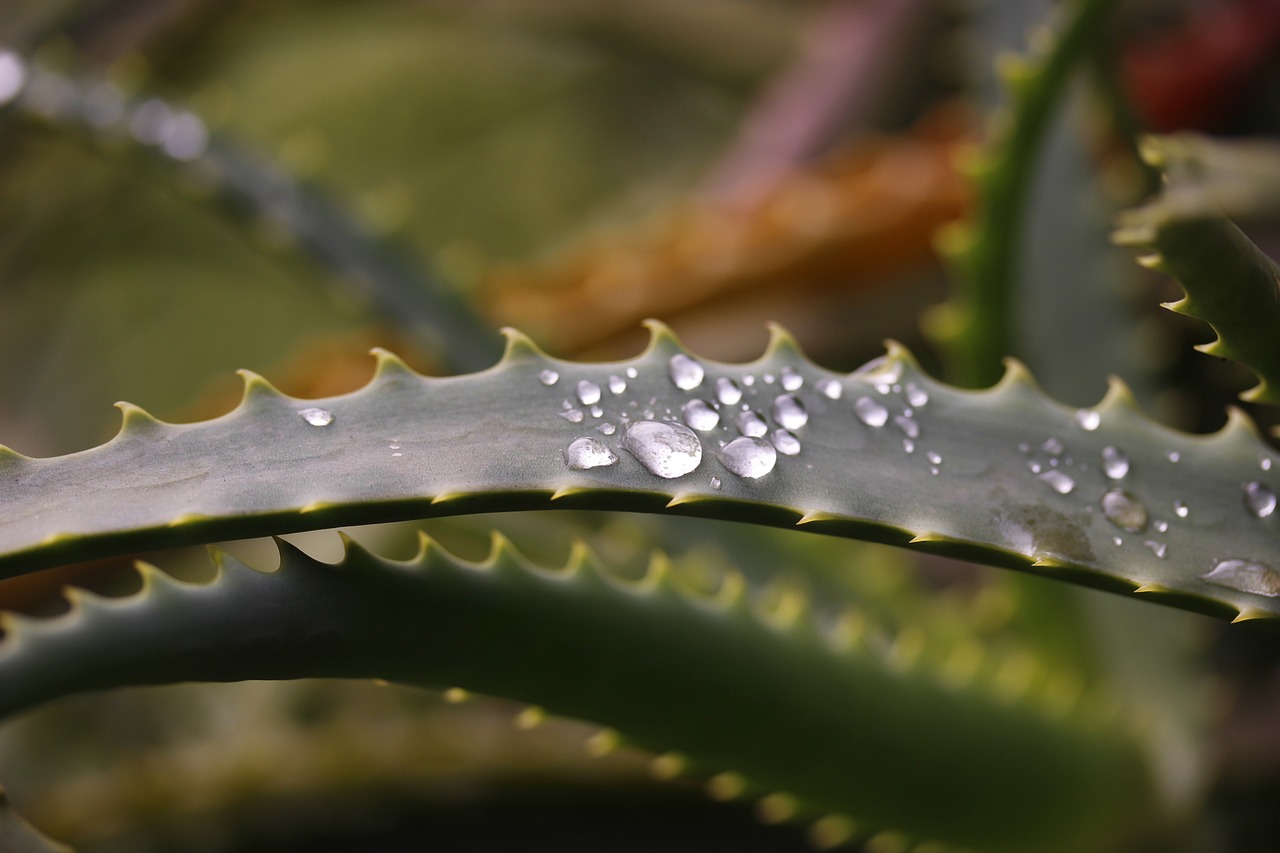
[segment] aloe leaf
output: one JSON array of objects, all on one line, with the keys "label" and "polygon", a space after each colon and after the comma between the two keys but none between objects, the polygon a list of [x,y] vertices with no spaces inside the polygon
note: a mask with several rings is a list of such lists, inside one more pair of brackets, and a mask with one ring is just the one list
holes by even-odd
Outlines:
[{"label": "aloe leaf", "polygon": [[4,792],[0,788],[0,849],[10,853],[72,853],[71,848],[53,841],[40,833],[14,812]]},{"label": "aloe leaf", "polygon": [[1241,230],[1219,212],[1225,210],[1246,213],[1259,208],[1258,188],[1279,182],[1280,165],[1268,172],[1260,166],[1277,153],[1272,149],[1256,149],[1238,165],[1227,169],[1222,148],[1195,137],[1150,138],[1143,147],[1144,159],[1165,169],[1168,181],[1165,191],[1147,204],[1122,215],[1115,241],[1142,249],[1141,264],[1176,277],[1187,296],[1164,307],[1206,321],[1218,335],[1214,341],[1197,347],[1202,352],[1241,363],[1257,375],[1259,383],[1240,396],[1247,401],[1280,405],[1280,267],[1256,247]]},{"label": "aloe leaf", "polygon": [[[1,711],[8,713],[65,693],[133,684],[312,677],[375,678],[434,687],[450,686],[527,701],[548,712],[606,724],[631,742],[662,754],[656,769],[714,777],[713,794],[761,797],[766,817],[821,820],[815,833],[892,831],[914,838],[996,851],[1097,849],[1152,816],[1154,790],[1138,740],[1100,696],[1081,692],[1080,678],[993,655],[971,642],[950,649],[921,645],[917,631],[886,637],[853,613],[825,628],[794,598],[765,611],[750,599],[741,576],[730,576],[713,595],[693,593],[673,582],[661,557],[640,582],[620,580],[580,546],[562,571],[533,567],[500,538],[482,564],[463,563],[424,539],[420,554],[403,564],[382,559],[348,541],[343,560],[330,566],[283,544],[280,570],[263,574],[221,554],[219,576],[208,585],[183,584],[141,563],[143,590],[122,600],[73,591],[71,612],[51,619],[9,617],[0,653]],[[946,726],[921,725],[942,718]]]},{"label": "aloe leaf", "polygon": [[503,361],[486,372],[452,378],[423,378],[383,351],[372,383],[354,394],[314,401],[289,398],[248,372],[244,400],[231,414],[201,424],[169,425],[126,403],[121,431],[104,446],[66,456],[35,460],[6,449],[0,456],[0,573],[9,576],[57,564],[171,546],[389,520],[537,508],[583,508],[659,512],[771,524],[904,545],[1125,592],[1237,619],[1280,616],[1275,501],[1280,469],[1248,420],[1235,412],[1221,433],[1201,438],[1162,428],[1141,416],[1118,381],[1096,409],[1078,413],[1045,399],[1018,364],[987,392],[959,391],[931,380],[900,347],[850,375],[835,374],[812,365],[780,330],[762,360],[742,366],[702,362],[684,353],[670,332],[657,324],[648,350],[632,362],[579,364],[550,359],[513,331]]}]

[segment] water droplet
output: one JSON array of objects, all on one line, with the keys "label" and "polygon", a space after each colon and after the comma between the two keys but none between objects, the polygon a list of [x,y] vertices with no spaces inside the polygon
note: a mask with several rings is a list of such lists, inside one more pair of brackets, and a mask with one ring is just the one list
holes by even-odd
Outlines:
[{"label": "water droplet", "polygon": [[1019,452],[1025,455],[1030,453],[1031,449],[1030,444],[1025,442],[1021,442],[1017,445]]},{"label": "water droplet", "polygon": [[559,379],[559,375],[556,371],[549,369],[543,369],[538,375],[539,380],[545,385],[548,386],[554,385]]},{"label": "water droplet", "polygon": [[864,396],[855,401],[854,408],[856,416],[866,425],[877,428],[884,426],[888,419],[889,413],[886,407],[872,398]]},{"label": "water droplet", "polygon": [[1115,536],[1112,540],[1114,545],[1118,547],[1119,546],[1123,545],[1123,540],[1120,536]]},{"label": "water droplet", "polygon": [[577,470],[582,470],[613,465],[617,462],[618,458],[605,444],[595,438],[587,437],[581,437],[576,439],[569,445],[564,454],[567,465],[571,468]]},{"label": "water droplet", "polygon": [[804,379],[800,374],[787,365],[780,370],[780,381],[784,390],[791,391],[799,390],[804,385]]},{"label": "water droplet", "polygon": [[926,390],[921,388],[912,382],[908,382],[905,387],[905,395],[908,402],[911,406],[919,408],[925,406],[929,401],[929,396]]},{"label": "water droplet", "polygon": [[737,421],[738,427],[744,436],[753,437],[761,437],[767,434],[768,430],[768,425],[760,415],[754,411],[750,410],[746,410],[737,415]]},{"label": "water droplet", "polygon": [[1081,428],[1087,431],[1094,431],[1100,426],[1101,420],[1101,416],[1097,411],[1090,409],[1079,409],[1075,415],[1075,421]]},{"label": "water droplet", "polygon": [[907,454],[912,454],[915,450],[915,443],[909,438],[904,438],[902,442],[902,447]]},{"label": "water droplet", "polygon": [[1048,454],[1055,457],[1061,455],[1064,449],[1063,444],[1057,438],[1051,437],[1042,444],[1042,449]]},{"label": "water droplet", "polygon": [[773,445],[761,438],[746,436],[742,436],[731,441],[719,452],[718,457],[725,468],[741,477],[755,479],[763,476],[773,470],[777,459],[777,453]]},{"label": "water droplet", "polygon": [[808,421],[808,415],[806,409],[798,398],[790,394],[782,394],[775,398],[772,407],[772,417],[782,427],[793,430],[803,427]]},{"label": "water droplet", "polygon": [[1162,520],[1158,520],[1153,523],[1153,528],[1159,533],[1163,533],[1167,532],[1169,526],[1167,521]]},{"label": "water droplet", "polygon": [[1167,544],[1153,540],[1145,540],[1144,545],[1150,549],[1158,558],[1163,559],[1165,558],[1167,551]]},{"label": "water droplet", "polygon": [[652,421],[640,421],[628,425],[622,441],[622,447],[632,454],[649,472],[666,479],[673,479],[689,473],[699,466],[702,456],[702,445],[696,434],[683,425]]},{"label": "water droplet", "polygon": [[1189,514],[1189,508],[1180,500],[1175,500],[1174,505],[1174,513],[1180,518],[1186,518]]},{"label": "water droplet", "polygon": [[1261,457],[1259,463],[1261,471],[1267,471],[1271,470],[1272,466],[1272,462],[1271,458],[1267,457]]},{"label": "water droplet", "polygon": [[1027,462],[1027,466],[1030,471],[1035,474],[1039,474],[1043,469],[1041,463],[1035,460],[1031,460]]},{"label": "water droplet", "polygon": [[856,371],[854,375],[873,384],[877,391],[882,394],[888,394],[893,384],[901,378],[903,367],[902,361],[885,356],[881,356],[871,361]]},{"label": "water droplet", "polygon": [[1277,497],[1274,491],[1261,482],[1254,481],[1246,484],[1244,488],[1244,495],[1245,505],[1249,512],[1260,519],[1272,515],[1277,506]]},{"label": "water droplet", "polygon": [[633,379],[637,378],[638,372],[635,367],[628,367],[625,371],[626,377]]},{"label": "water droplet", "polygon": [[699,431],[708,431],[713,429],[719,424],[720,416],[708,403],[700,399],[692,399],[683,406],[683,413],[685,421],[689,426]]},{"label": "water droplet", "polygon": [[764,384],[773,384],[775,380],[775,376],[771,373],[766,373],[762,376]]},{"label": "water droplet", "polygon": [[799,453],[801,449],[801,444],[797,436],[787,429],[778,429],[773,432],[772,439],[774,445],[777,451],[785,455],[795,455]]},{"label": "water droplet", "polygon": [[1181,456],[1180,452],[1171,450],[1166,453],[1166,457],[1170,463],[1179,463]]},{"label": "water droplet", "polygon": [[894,418],[895,425],[908,437],[912,439],[918,438],[920,433],[919,424],[910,417],[902,416],[898,416]]},{"label": "water droplet", "polygon": [[1101,452],[1103,470],[1110,479],[1117,480],[1126,476],[1130,468],[1130,463],[1127,455],[1114,446],[1105,446]]},{"label": "water droplet", "polygon": [[1064,495],[1072,492],[1076,484],[1072,478],[1060,470],[1053,469],[1039,473],[1039,478],[1057,492]]},{"label": "water droplet", "polygon": [[684,354],[676,354],[669,360],[669,375],[676,387],[682,390],[691,390],[702,383],[705,373],[700,363]]},{"label": "water droplet", "polygon": [[615,395],[622,394],[626,389],[627,385],[626,381],[616,374],[610,376],[608,382],[609,390]]},{"label": "water droplet", "polygon": [[926,453],[926,457],[934,466],[942,464],[942,459],[941,455],[934,451],[930,451]]},{"label": "water droplet", "polygon": [[1106,518],[1117,527],[1127,532],[1134,533],[1142,532],[1147,526],[1149,519],[1148,511],[1143,502],[1130,493],[1117,488],[1107,491],[1101,498],[1101,507]]},{"label": "water droplet", "polygon": [[0,105],[7,103],[15,98],[21,91],[27,78],[27,73],[25,64],[17,54],[11,51],[0,49]]},{"label": "water droplet", "polygon": [[334,419],[333,415],[330,411],[320,408],[311,408],[301,409],[298,414],[310,425],[318,427],[323,427],[332,423]]},{"label": "water droplet", "polygon": [[577,382],[577,395],[580,402],[584,405],[591,405],[597,403],[601,397],[601,390],[599,386],[589,380],[584,379]]},{"label": "water droplet", "polygon": [[721,489],[722,485],[720,478],[714,476],[710,478],[710,484],[711,488],[717,490]]},{"label": "water droplet", "polygon": [[593,418],[600,418],[604,414],[602,407],[595,405],[590,408],[590,413]]},{"label": "water droplet", "polygon": [[836,380],[829,377],[818,382],[815,387],[818,391],[829,399],[834,400],[840,399],[842,395],[842,385]]},{"label": "water droplet", "polygon": [[1272,597],[1280,596],[1280,573],[1264,563],[1237,559],[1228,559],[1220,562],[1209,572],[1201,577],[1208,582],[1246,592]]},{"label": "water droplet", "polygon": [[753,386],[755,382],[755,378],[754,375],[748,375],[743,376],[742,383],[743,385],[749,387]]},{"label": "water droplet", "polygon": [[717,400],[724,405],[733,405],[738,403],[742,397],[742,391],[736,382],[730,378],[726,377],[719,377],[715,383],[715,388]]},{"label": "water droplet", "polygon": [[607,436],[615,434],[616,428],[614,424],[605,422],[597,427],[597,431]]}]

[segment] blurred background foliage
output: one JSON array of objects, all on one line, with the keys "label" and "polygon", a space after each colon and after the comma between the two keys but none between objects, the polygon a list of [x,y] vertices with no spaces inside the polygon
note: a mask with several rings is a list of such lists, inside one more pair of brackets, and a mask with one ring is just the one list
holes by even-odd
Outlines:
[{"label": "blurred background foliage", "polygon": [[[969,209],[971,191],[958,165],[1003,97],[990,70],[1056,4],[1015,0],[472,0],[253,2],[246,0],[7,0],[0,8],[0,45],[23,59],[25,90],[0,108],[0,441],[34,457],[71,452],[110,438],[119,423],[110,403],[125,398],[171,421],[216,416],[240,398],[233,369],[250,366],[298,397],[354,390],[373,372],[368,346],[388,345],[425,372],[477,369],[498,346],[497,325],[519,326],[560,357],[621,357],[639,350],[641,318],[659,316],[705,357],[744,360],[762,351],[766,320],[783,322],[821,364],[848,369],[879,353],[884,337],[898,337],[936,368],[919,317],[947,295],[933,234]],[[756,825],[745,806],[705,805],[695,791],[654,784],[640,755],[588,759],[592,728],[554,721],[529,734],[536,717],[493,700],[458,705],[421,692],[363,685],[307,683],[134,691],[66,701],[0,731],[4,781],[28,818],[88,851],[420,849],[428,832],[436,849],[805,849],[800,830]],[[1207,330],[1154,307],[1177,291],[1108,245],[1112,213],[1148,192],[1123,128],[1262,136],[1280,133],[1280,8],[1271,0],[1128,0],[1118,3],[1097,54],[1104,75],[1079,80],[1045,144],[1024,223],[1018,352],[1052,395],[1077,406],[1097,402],[1109,372],[1125,376],[1149,412],[1182,428],[1211,429],[1248,376],[1189,351]],[[607,557],[639,564],[651,546],[669,547],[695,579],[736,564],[763,585],[884,604],[886,622],[924,617],[936,631],[1013,632],[1052,656],[1063,611],[1108,609],[1089,594],[1005,583],[1002,576],[867,547],[710,526],[558,514],[555,524],[515,516],[501,521],[522,549],[541,560],[562,560],[570,534],[587,535]],[[1280,789],[1280,680],[1266,643],[1220,638],[1197,617],[1126,609],[1082,645],[1113,649],[1115,622],[1196,648],[1196,676],[1166,679],[1209,722],[1217,844],[1240,851],[1277,830],[1265,807]],[[493,518],[431,525],[433,534],[474,557]],[[0,586],[0,604],[45,613],[60,606],[43,587]],[[408,548],[403,526],[363,532],[386,551]],[[1249,231],[1275,257],[1279,231],[1263,220]],[[1103,666],[1150,687],[1138,664],[1113,660]],[[460,318],[443,331],[429,327],[436,304]],[[93,567],[72,574],[111,588],[111,571]]]}]

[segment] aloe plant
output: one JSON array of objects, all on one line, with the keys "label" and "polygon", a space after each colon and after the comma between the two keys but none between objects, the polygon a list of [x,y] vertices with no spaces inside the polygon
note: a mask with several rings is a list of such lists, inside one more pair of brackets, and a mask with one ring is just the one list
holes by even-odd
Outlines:
[{"label": "aloe plant", "polygon": [[[214,420],[170,424],[127,402],[118,434],[92,450],[39,459],[0,446],[0,578],[172,548],[375,523],[531,510],[602,510],[725,520],[893,545],[1062,581],[1053,597],[1015,583],[1024,623],[984,633],[953,603],[923,606],[908,596],[770,594],[744,566],[697,579],[657,552],[641,577],[579,540],[563,567],[539,565],[498,532],[485,560],[464,560],[424,535],[414,556],[394,561],[344,537],[342,557],[329,563],[279,539],[280,568],[267,572],[215,546],[216,576],[198,583],[174,579],[157,557],[136,560],[139,588],[122,596],[67,589],[68,611],[56,616],[2,616],[0,713],[12,716],[73,693],[140,685],[316,677],[377,680],[496,696],[601,727],[591,743],[599,753],[627,744],[650,752],[658,775],[701,780],[714,799],[752,799],[766,822],[803,822],[819,848],[865,842],[868,850],[1116,851],[1181,835],[1206,771],[1179,751],[1193,734],[1160,696],[1132,689],[1086,623],[1066,584],[1091,587],[1234,621],[1275,625],[1280,613],[1276,510],[1280,459],[1248,416],[1233,408],[1218,434],[1195,436],[1157,425],[1118,378],[1095,406],[1054,403],[1012,358],[993,387],[966,391],[931,377],[901,345],[848,374],[818,367],[778,325],[758,361],[728,365],[687,350],[664,324],[650,322],[650,345],[633,359],[596,363],[553,358],[510,328],[501,360],[478,373],[427,377],[380,349],[373,379],[357,392],[318,399],[293,398],[247,370],[240,405]],[[943,327],[964,384],[991,374],[1010,339],[1014,227],[1048,109],[1105,18],[1106,3],[1083,2],[1029,64],[1017,65],[1013,108],[978,170],[976,222],[960,228],[961,324]],[[1125,218],[1118,240],[1148,246],[1188,291],[1181,309],[1212,322],[1221,340],[1208,350],[1244,363],[1265,381],[1251,400],[1275,403],[1276,267],[1220,214],[1155,202]],[[790,545],[761,557],[852,576],[861,568]],[[61,849],[4,811],[0,831],[19,850]]]}]

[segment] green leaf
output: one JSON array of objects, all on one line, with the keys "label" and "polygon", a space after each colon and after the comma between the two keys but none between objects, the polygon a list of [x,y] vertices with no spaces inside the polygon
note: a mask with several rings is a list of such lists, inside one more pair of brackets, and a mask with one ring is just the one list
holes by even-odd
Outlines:
[{"label": "green leaf", "polygon": [[1193,136],[1148,139],[1143,149],[1146,160],[1165,169],[1169,181],[1164,192],[1146,205],[1123,214],[1115,241],[1145,250],[1140,263],[1176,277],[1187,297],[1164,307],[1209,322],[1218,336],[1213,342],[1197,347],[1201,352],[1242,363],[1257,375],[1260,383],[1240,396],[1247,401],[1280,405],[1280,267],[1256,247],[1242,231],[1220,213],[1224,210],[1248,213],[1262,206],[1258,191],[1280,183],[1280,149],[1255,148],[1237,164],[1228,168],[1224,147]]},{"label": "green leaf", "polygon": [[[1077,413],[1046,400],[1016,363],[990,391],[962,392],[927,378],[901,348],[847,376],[813,366],[780,331],[762,360],[745,366],[699,362],[684,354],[666,328],[656,326],[650,348],[636,360],[607,364],[577,364],[549,359],[514,332],[503,360],[487,372],[451,378],[423,378],[383,351],[372,384],[350,395],[309,402],[283,396],[257,375],[246,374],[245,398],[235,411],[214,421],[185,425],[164,424],[126,403],[120,434],[100,448],[46,460],[0,451],[0,574],[13,575],[63,563],[156,548],[379,521],[537,508],[588,508],[670,513],[786,526],[913,547],[1110,589],[1236,619],[1280,616],[1275,495],[1280,466],[1239,412],[1216,436],[1191,436],[1160,427],[1141,416],[1118,381],[1096,409]],[[595,443],[598,466],[577,470],[568,464],[574,442]],[[695,401],[716,416],[717,425],[699,433],[682,425]],[[772,439],[747,439],[744,412],[753,412]],[[716,386],[729,381],[743,394],[740,402],[718,403]],[[683,361],[694,371],[682,390],[672,379],[672,365]],[[733,456],[744,448],[771,470],[749,470]],[[664,453],[685,468],[663,469]]]},{"label": "green leaf", "polygon": [[10,853],[73,853],[71,848],[51,840],[37,831],[13,811],[3,790],[0,788],[0,849]]},{"label": "green leaf", "polygon": [[[330,566],[282,544],[280,570],[263,574],[221,554],[219,577],[205,585],[180,583],[142,563],[143,590],[120,600],[73,592],[71,612],[52,619],[8,618],[0,651],[0,712],[9,713],[69,692],[134,684],[313,677],[375,678],[439,688],[451,686],[523,700],[549,712],[606,724],[630,742],[660,753],[655,770],[711,778],[712,795],[758,797],[765,818],[818,820],[814,836],[830,842],[836,830],[866,834],[888,830],[911,838],[997,851],[1102,849],[1154,814],[1153,779],[1130,718],[1073,672],[1040,668],[1027,656],[998,654],[971,641],[941,647],[910,626],[891,636],[854,611],[825,624],[793,597],[765,609],[748,595],[742,577],[731,574],[714,594],[693,593],[673,580],[660,557],[640,581],[623,581],[580,546],[562,571],[532,566],[498,538],[487,561],[464,563],[424,540],[419,554],[403,564],[379,558],[348,541],[342,561]],[[597,741],[606,747],[619,736],[605,731]]]}]

